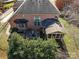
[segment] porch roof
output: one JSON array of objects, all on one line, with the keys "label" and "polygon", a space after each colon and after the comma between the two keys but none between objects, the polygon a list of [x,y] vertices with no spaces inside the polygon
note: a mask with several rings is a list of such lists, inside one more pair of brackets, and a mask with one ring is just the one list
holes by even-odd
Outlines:
[{"label": "porch roof", "polygon": [[47,28],[46,29],[46,34],[51,34],[57,32],[65,33],[64,32],[64,31],[63,27],[59,25],[56,23],[55,23],[51,25]]}]

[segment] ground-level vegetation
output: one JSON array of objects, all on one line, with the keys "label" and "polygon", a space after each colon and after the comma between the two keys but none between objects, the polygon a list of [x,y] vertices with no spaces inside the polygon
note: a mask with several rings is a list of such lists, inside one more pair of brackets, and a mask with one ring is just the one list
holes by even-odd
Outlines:
[{"label": "ground-level vegetation", "polygon": [[2,27],[6,26],[0,23],[0,59],[7,59],[7,55],[8,45],[8,41],[7,43],[8,36],[6,34],[7,25],[5,28]]},{"label": "ground-level vegetation", "polygon": [[44,40],[40,38],[36,39],[38,40],[34,39],[29,39],[31,40],[25,39],[18,34],[17,33],[13,33],[10,37],[9,42],[9,59],[56,59],[57,49],[56,47],[57,45],[54,39]]},{"label": "ground-level vegetation", "polygon": [[79,28],[78,28],[73,25],[68,23],[65,19],[61,18],[59,18],[59,20],[61,23],[62,24],[63,24],[64,29],[65,33],[64,40],[65,43],[70,57],[68,58],[71,59],[78,59],[79,55]]}]

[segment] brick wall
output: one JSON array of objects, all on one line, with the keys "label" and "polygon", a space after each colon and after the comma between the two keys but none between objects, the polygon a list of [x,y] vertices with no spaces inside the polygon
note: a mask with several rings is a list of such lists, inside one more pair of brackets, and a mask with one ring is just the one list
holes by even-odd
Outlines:
[{"label": "brick wall", "polygon": [[16,24],[13,22],[17,19],[25,19],[29,21],[28,24],[28,26],[26,27],[31,28],[35,28],[34,23],[34,16],[40,16],[41,20],[42,21],[48,18],[55,18],[53,17],[60,15],[58,14],[24,14],[26,15],[22,14],[17,14],[19,15],[15,15],[11,18],[10,23],[12,27],[16,27]]}]

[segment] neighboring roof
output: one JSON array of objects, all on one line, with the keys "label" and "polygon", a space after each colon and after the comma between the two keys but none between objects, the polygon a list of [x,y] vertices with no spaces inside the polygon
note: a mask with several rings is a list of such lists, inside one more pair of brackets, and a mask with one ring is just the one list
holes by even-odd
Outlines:
[{"label": "neighboring roof", "polygon": [[64,32],[63,27],[59,26],[57,23],[55,23],[51,25],[47,28],[46,29],[46,34],[51,34],[57,32],[65,33]]},{"label": "neighboring roof", "polygon": [[33,14],[38,13],[48,13],[59,14],[59,12],[53,4],[48,0],[25,0],[25,1],[21,6],[16,13],[23,14],[30,14],[35,13]]},{"label": "neighboring roof", "polygon": [[16,19],[18,20],[13,21],[18,24],[23,23],[27,23],[29,21],[25,19]]}]

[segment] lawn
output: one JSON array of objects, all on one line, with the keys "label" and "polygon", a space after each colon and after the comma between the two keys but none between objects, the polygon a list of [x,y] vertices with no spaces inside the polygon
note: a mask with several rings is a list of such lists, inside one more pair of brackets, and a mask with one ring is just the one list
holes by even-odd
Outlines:
[{"label": "lawn", "polygon": [[14,4],[14,2],[6,4],[4,4],[3,8],[11,8]]},{"label": "lawn", "polygon": [[60,23],[63,25],[65,32],[64,40],[67,48],[70,56],[69,59],[78,59],[79,55],[78,51],[79,53],[79,39],[78,41],[79,37],[79,28],[75,27],[74,25],[70,24],[65,20],[61,18],[59,18]]},{"label": "lawn", "polygon": [[8,27],[4,28],[5,29],[1,31],[2,27],[0,23],[0,59],[7,59],[7,54],[8,44],[7,40],[8,38],[6,34],[5,35],[6,32],[6,28]]}]

